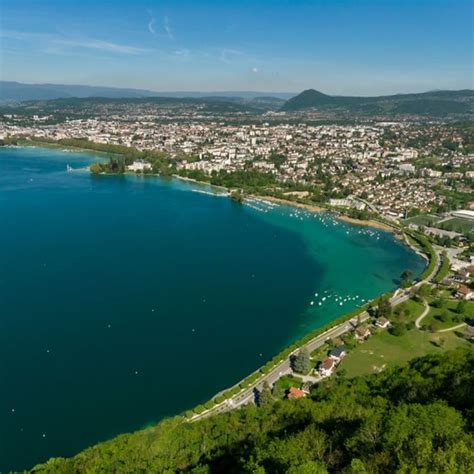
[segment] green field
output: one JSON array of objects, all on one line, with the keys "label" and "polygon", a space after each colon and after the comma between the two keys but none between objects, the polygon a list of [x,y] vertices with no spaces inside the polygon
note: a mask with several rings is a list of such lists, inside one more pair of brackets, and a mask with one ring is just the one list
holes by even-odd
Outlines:
[{"label": "green field", "polygon": [[407,225],[411,223],[411,224],[427,226],[431,226],[437,222],[440,218],[436,216],[428,214],[422,215],[424,214],[420,214],[420,215],[408,218],[403,221]]},{"label": "green field", "polygon": [[[364,343],[357,346],[357,348],[349,352],[340,365],[346,372],[347,377],[353,377],[361,375],[373,373],[383,370],[386,366],[401,365],[405,364],[411,359],[425,355],[429,353],[438,353],[461,346],[466,347],[472,347],[471,343],[451,332],[436,335],[428,332],[413,329],[408,331],[403,336],[393,336],[387,331],[382,331],[373,336]],[[444,341],[441,347],[437,347],[432,341],[439,340]]]},{"label": "green field", "polygon": [[445,230],[452,231],[464,234],[468,234],[469,233],[474,232],[474,222],[473,220],[458,218],[452,218],[441,223],[440,223],[438,227]]},{"label": "green field", "polygon": [[[466,317],[470,318],[474,317],[474,302],[467,302],[466,310],[463,315],[458,314],[455,310],[458,304],[458,301],[448,301],[444,308],[436,308],[431,306],[428,315],[422,320],[421,324],[422,328],[429,328],[433,326],[436,330],[449,328],[457,325],[463,322]],[[441,320],[441,315],[446,313],[446,320]]]},{"label": "green field", "polygon": [[279,379],[276,383],[279,387],[285,391],[289,389],[291,387],[301,388],[303,381],[303,379],[299,377],[291,375],[285,375]]},{"label": "green field", "polygon": [[415,321],[418,316],[421,315],[424,309],[424,305],[420,302],[415,301],[412,299],[410,299],[397,306],[394,310],[394,314],[396,315],[400,314],[404,312],[406,316],[406,322]]},{"label": "green field", "polygon": [[440,283],[448,274],[450,269],[450,262],[446,252],[445,251],[442,253],[441,260],[441,264],[436,274],[432,280],[436,283]]}]

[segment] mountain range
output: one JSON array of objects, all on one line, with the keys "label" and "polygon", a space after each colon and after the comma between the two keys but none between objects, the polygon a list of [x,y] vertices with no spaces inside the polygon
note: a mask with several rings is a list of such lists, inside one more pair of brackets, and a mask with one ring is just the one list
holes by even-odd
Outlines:
[{"label": "mountain range", "polygon": [[236,98],[253,99],[261,97],[270,97],[286,100],[295,95],[295,93],[281,92],[231,91],[208,92],[192,91],[180,91],[162,92],[140,89],[77,85],[51,84],[29,84],[11,81],[0,81],[0,103],[13,102],[20,102],[34,100],[47,100],[63,98],[87,98],[91,97],[120,98],[168,97],[181,98],[202,98],[215,97]]},{"label": "mountain range", "polygon": [[353,119],[359,117],[377,117],[386,119],[399,116],[434,118],[447,117],[471,117],[473,113],[474,91],[469,89],[454,91],[435,91],[370,97],[329,95],[313,89],[306,90],[297,95],[284,92],[231,91],[209,92],[184,91],[168,92],[158,92],[140,89],[54,84],[27,84],[16,82],[0,81],[0,102],[7,106],[32,107],[52,110],[64,107],[81,108],[94,103],[130,101],[140,103],[149,102],[157,106],[180,105],[189,106],[200,104],[209,111],[244,112],[252,114],[259,114],[270,111],[293,114],[314,113],[318,117],[328,119]]},{"label": "mountain range", "polygon": [[338,115],[345,113],[361,115],[420,115],[443,116],[455,114],[473,114],[474,90],[444,91],[433,91],[421,93],[403,94],[369,97],[347,96],[332,96],[313,89],[308,89],[286,101],[282,108],[283,111],[292,112],[314,109],[316,111],[333,112]]}]

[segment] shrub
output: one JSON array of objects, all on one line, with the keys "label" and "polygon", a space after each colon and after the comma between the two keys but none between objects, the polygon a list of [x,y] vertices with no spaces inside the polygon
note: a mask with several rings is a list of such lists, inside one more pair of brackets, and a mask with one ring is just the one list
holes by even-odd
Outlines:
[{"label": "shrub", "polygon": [[406,333],[406,328],[405,324],[401,323],[395,323],[389,330],[392,335],[397,336],[401,336]]},{"label": "shrub", "polygon": [[210,400],[204,404],[204,407],[208,410],[212,409],[215,405],[216,404],[214,400]]},{"label": "shrub", "polygon": [[203,405],[199,405],[195,407],[193,411],[197,414],[200,414],[204,412],[205,411],[205,407]]}]

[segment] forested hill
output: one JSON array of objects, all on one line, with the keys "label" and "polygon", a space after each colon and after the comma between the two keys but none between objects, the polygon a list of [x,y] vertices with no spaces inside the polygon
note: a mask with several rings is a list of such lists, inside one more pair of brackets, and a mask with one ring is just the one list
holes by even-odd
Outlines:
[{"label": "forested hill", "polygon": [[209,473],[284,473],[301,474],[335,472],[356,474],[401,472],[452,473],[474,472],[474,353],[460,350],[416,359],[404,368],[390,369],[380,374],[349,380],[336,377],[318,385],[306,399],[274,402],[266,397],[264,405],[257,408],[253,406],[193,423],[184,422],[179,418],[169,419],[152,428],[121,436],[93,447],[70,459],[52,459],[46,464],[36,467],[33,472],[43,473],[100,472],[104,473],[133,472],[172,473],[176,472]]},{"label": "forested hill", "polygon": [[423,115],[443,117],[453,115],[468,115],[473,113],[474,95],[474,90],[446,91],[439,91],[411,94],[400,94],[387,96],[369,97],[331,96],[315,90],[309,89],[290,99],[283,105],[282,110],[290,112],[311,109],[316,109],[322,111],[351,112],[363,115],[383,115],[387,114],[398,115]]}]

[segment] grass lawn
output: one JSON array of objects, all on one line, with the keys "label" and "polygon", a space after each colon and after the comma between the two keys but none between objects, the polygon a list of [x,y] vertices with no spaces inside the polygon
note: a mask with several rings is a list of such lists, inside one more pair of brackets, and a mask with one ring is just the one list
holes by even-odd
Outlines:
[{"label": "grass lawn", "polygon": [[405,224],[409,224],[411,223],[417,225],[430,226],[435,223],[439,220],[439,217],[438,217],[431,215],[428,214],[424,215],[420,215],[405,219],[404,222]]},{"label": "grass lawn", "polygon": [[414,248],[419,250],[422,251],[422,248],[418,242],[410,236],[411,235],[406,234],[406,237],[409,242]]},{"label": "grass lawn", "polygon": [[399,315],[402,311],[406,310],[408,314],[407,315],[406,322],[415,321],[418,316],[422,314],[424,307],[423,303],[412,300],[414,299],[409,299],[394,308],[394,313]]},{"label": "grass lawn", "polygon": [[466,234],[474,231],[474,223],[472,220],[459,218],[452,218],[441,223],[440,226],[444,229],[461,233]]},{"label": "grass lawn", "polygon": [[[347,377],[352,377],[377,372],[382,370],[388,365],[402,365],[406,363],[411,359],[422,356],[428,353],[434,353],[455,348],[461,346],[472,347],[471,343],[451,332],[437,335],[424,331],[413,329],[400,336],[393,336],[387,331],[382,331],[371,337],[364,343],[359,345],[354,349],[348,353],[339,366],[346,370]],[[435,339],[442,339],[444,342],[442,347],[437,347],[430,341]]]},{"label": "grass lawn", "polygon": [[[433,324],[435,325],[436,329],[445,329],[462,323],[466,317],[470,318],[474,318],[474,301],[467,302],[465,314],[461,315],[454,311],[458,304],[458,301],[448,301],[445,308],[440,308],[430,307],[430,310],[427,316],[422,320],[422,327],[426,328]],[[449,316],[445,321],[441,321],[439,318],[441,314],[445,313]]]},{"label": "grass lawn", "polygon": [[320,360],[326,356],[330,348],[329,344],[325,343],[323,345],[317,348],[313,351],[311,352],[310,356],[312,360],[312,361],[316,361]]},{"label": "grass lawn", "polygon": [[275,383],[280,387],[285,391],[289,389],[291,387],[301,388],[303,381],[303,379],[299,378],[300,377],[289,375],[285,375],[279,379],[279,380]]}]

